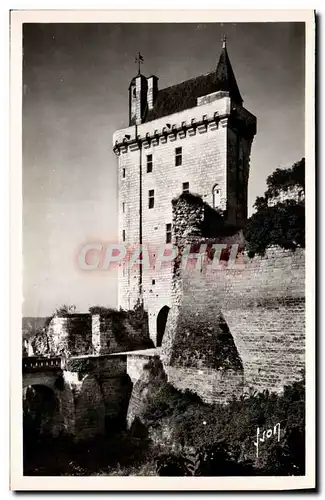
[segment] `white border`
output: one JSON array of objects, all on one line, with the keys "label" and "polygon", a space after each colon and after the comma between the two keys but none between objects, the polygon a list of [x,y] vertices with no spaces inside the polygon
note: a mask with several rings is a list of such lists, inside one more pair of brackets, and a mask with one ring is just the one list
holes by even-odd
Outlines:
[{"label": "white border", "polygon": [[[11,58],[10,62],[11,80],[10,124],[11,146],[11,197],[10,201],[11,241],[10,249],[11,261],[10,265],[11,275],[11,380],[10,399],[11,411],[11,472],[10,485],[12,490],[63,490],[67,491],[124,490],[140,491],[145,490],[187,490],[198,491],[211,490],[215,491],[228,490],[281,490],[313,488],[315,484],[315,324],[314,308],[315,300],[314,290],[315,270],[313,253],[315,238],[315,194],[314,190],[315,172],[315,131],[314,86],[315,78],[314,69],[315,33],[314,14],[312,10],[223,10],[205,11],[195,10],[151,11],[147,10],[111,11],[74,10],[58,11],[54,10],[40,11],[11,11]],[[306,184],[306,264],[306,315],[307,319],[306,338],[307,431],[306,442],[306,477],[219,477],[207,478],[119,477],[23,477],[22,472],[21,343],[21,316],[22,282],[21,264],[22,242],[22,174],[21,170],[22,160],[21,135],[22,125],[22,73],[21,68],[22,54],[21,35],[23,22],[82,22],[86,23],[107,22],[276,22],[301,21],[306,22],[306,162],[307,167]]]}]

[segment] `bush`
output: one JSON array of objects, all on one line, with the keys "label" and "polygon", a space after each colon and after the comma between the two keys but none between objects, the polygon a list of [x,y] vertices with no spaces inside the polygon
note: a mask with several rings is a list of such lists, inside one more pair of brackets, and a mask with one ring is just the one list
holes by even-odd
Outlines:
[{"label": "bush", "polygon": [[171,454],[161,454],[156,460],[156,471],[159,476],[183,476],[188,475],[187,472],[186,462],[183,457]]},{"label": "bush", "polygon": [[257,211],[249,220],[245,229],[245,236],[248,242],[248,252],[264,255],[266,248],[272,245],[277,245],[283,248],[293,250],[299,247],[305,248],[305,206],[303,202],[299,203],[292,200],[288,200],[271,207],[266,206]]},{"label": "bush", "polygon": [[180,414],[183,415],[187,408],[193,405],[204,405],[200,397],[188,390],[184,392],[179,391],[166,381],[164,381],[153,393],[147,406],[144,415],[144,421],[149,425],[154,426],[159,425],[161,420],[172,415],[176,416]]},{"label": "bush", "polygon": [[[298,247],[305,247],[305,202],[304,198],[305,182],[305,159],[303,159],[296,163],[290,168],[286,169],[276,169],[274,173],[267,178],[267,189],[262,197],[258,197],[254,205],[256,211],[248,221],[244,230],[248,246],[249,255],[259,254],[263,255],[267,247],[273,245],[277,245],[287,249],[294,249]],[[287,195],[292,189],[295,194],[294,199],[290,199]],[[284,195],[284,200],[276,200],[280,194]]]},{"label": "bush", "polygon": [[[163,383],[160,389],[152,393],[144,415],[147,425],[154,427],[164,426],[171,430],[173,444],[179,444],[183,452],[183,459],[192,465],[186,469],[188,474],[195,469],[195,475],[248,475],[252,473],[270,475],[300,475],[304,473],[304,463],[305,403],[305,389],[304,380],[285,387],[284,392],[280,395],[266,391],[231,400],[228,405],[209,405],[204,403],[196,396],[190,393],[181,393],[167,383]],[[258,459],[254,444],[258,426],[262,434],[264,430],[273,429],[278,422],[280,424],[281,436],[279,443],[274,436],[260,445]]]}]

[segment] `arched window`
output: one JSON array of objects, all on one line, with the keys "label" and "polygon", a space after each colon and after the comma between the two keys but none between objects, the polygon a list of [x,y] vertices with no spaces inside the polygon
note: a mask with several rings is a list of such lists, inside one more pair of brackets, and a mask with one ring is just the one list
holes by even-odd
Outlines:
[{"label": "arched window", "polygon": [[213,188],[212,190],[213,200],[213,208],[218,208],[220,207],[221,199],[221,194],[220,187],[217,183]]}]

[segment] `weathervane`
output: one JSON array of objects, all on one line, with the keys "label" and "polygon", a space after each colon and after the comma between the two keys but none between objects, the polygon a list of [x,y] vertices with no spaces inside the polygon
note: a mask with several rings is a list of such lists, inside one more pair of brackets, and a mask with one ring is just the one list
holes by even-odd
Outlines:
[{"label": "weathervane", "polygon": [[139,64],[138,65],[138,75],[140,75],[141,74],[140,69],[140,65],[143,64],[144,59],[143,58],[143,57],[140,52],[138,52],[138,56],[135,59],[135,63]]}]

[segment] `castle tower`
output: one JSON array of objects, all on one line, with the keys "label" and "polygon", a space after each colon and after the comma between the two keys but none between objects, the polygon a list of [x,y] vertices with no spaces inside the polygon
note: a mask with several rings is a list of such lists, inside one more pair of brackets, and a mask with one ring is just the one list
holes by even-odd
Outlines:
[{"label": "castle tower", "polygon": [[119,270],[119,307],[131,310],[140,298],[148,312],[150,335],[155,344],[159,344],[170,304],[172,268],[167,266],[153,266],[159,247],[171,241],[172,199],[184,192],[190,192],[200,195],[205,202],[224,213],[225,222],[241,228],[247,217],[247,194],[251,145],[256,131],[256,118],[243,107],[243,102],[229,58],[225,40],[215,71],[163,89],[158,90],[158,79],[155,75],[148,78],[139,73],[131,82],[129,89],[129,127],[115,132],[113,140],[113,148],[118,160],[119,212],[119,240],[131,249],[140,245],[152,251],[150,265],[144,267],[130,263]]}]

